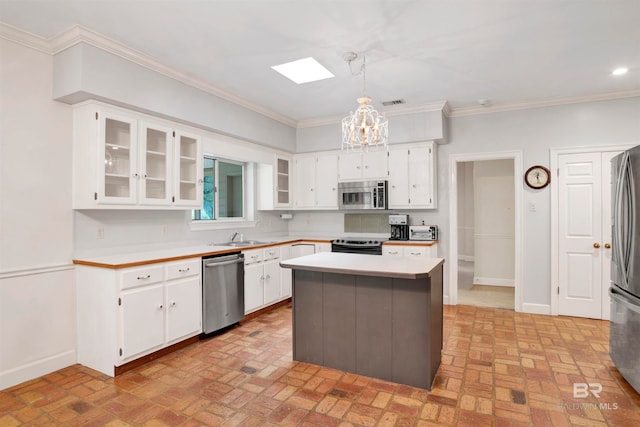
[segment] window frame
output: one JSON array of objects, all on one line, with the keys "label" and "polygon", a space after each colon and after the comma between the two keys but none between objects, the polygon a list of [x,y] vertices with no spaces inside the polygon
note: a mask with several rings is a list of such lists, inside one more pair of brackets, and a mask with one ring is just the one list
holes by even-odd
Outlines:
[{"label": "window frame", "polygon": [[[194,219],[193,209],[187,212],[191,231],[195,231],[199,230],[247,228],[257,226],[258,222],[254,220],[253,204],[249,202],[255,190],[250,184],[253,179],[255,167],[252,162],[227,158],[223,156],[219,156],[212,154],[204,154],[203,159],[214,160],[214,182],[213,219]],[[242,167],[242,217],[219,217],[219,162],[238,165]]]}]

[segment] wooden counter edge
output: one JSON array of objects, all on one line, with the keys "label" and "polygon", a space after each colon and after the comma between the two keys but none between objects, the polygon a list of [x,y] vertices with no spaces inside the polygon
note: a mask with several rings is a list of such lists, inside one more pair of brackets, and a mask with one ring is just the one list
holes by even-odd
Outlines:
[{"label": "wooden counter edge", "polygon": [[296,239],[292,240],[287,240],[279,242],[227,249],[215,250],[208,252],[196,253],[177,256],[129,262],[127,263],[113,264],[96,262],[79,259],[72,259],[73,264],[94,267],[116,269],[147,265],[172,261],[216,255],[221,255],[240,252],[246,250],[258,249],[296,243],[303,242],[318,242],[316,243],[329,242],[326,240]]}]

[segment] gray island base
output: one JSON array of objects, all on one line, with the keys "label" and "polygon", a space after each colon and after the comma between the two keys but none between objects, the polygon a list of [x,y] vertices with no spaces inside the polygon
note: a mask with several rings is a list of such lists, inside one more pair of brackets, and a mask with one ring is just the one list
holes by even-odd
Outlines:
[{"label": "gray island base", "polygon": [[293,268],[293,359],[384,380],[430,390],[440,363],[443,340],[443,320],[442,281],[443,259],[388,258],[379,256],[342,253],[320,253],[280,262],[281,267]]}]

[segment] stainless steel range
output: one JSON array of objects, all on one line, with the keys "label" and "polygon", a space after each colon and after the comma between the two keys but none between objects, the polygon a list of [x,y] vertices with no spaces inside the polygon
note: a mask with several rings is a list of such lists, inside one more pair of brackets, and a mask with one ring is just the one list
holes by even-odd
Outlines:
[{"label": "stainless steel range", "polygon": [[331,240],[332,252],[353,253],[361,254],[382,255],[382,248],[383,240],[372,238],[361,238],[348,237],[341,239]]}]

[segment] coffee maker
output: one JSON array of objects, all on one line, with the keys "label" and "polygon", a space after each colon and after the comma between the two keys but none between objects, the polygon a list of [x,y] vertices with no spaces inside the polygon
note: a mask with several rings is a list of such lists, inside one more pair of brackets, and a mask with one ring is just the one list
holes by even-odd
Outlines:
[{"label": "coffee maker", "polygon": [[409,240],[409,214],[393,214],[389,215],[390,233],[390,240]]}]

